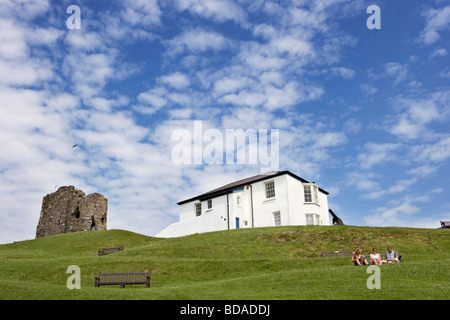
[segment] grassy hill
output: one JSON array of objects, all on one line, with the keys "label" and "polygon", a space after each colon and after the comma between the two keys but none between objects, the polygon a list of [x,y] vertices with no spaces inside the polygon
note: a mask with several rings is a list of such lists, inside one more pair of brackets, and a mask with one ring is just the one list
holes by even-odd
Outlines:
[{"label": "grassy hill", "polygon": [[[230,230],[169,239],[154,238],[122,230],[112,230],[66,234],[0,246],[0,299],[338,299],[450,299],[450,230],[401,228],[379,228],[344,226],[321,227],[317,226],[279,227]],[[403,254],[404,263],[381,266],[381,289],[368,290],[365,283],[371,274],[366,273],[368,267],[354,267],[348,258],[320,258],[320,251],[345,250],[354,250],[359,246],[366,255],[375,245],[382,254],[388,244]],[[94,288],[94,279],[98,272],[141,272],[146,270],[152,270],[151,288],[135,285],[122,289],[117,286]],[[81,270],[81,290],[70,290],[65,286],[69,275],[65,272],[69,265],[78,265]],[[125,245],[124,252],[99,257],[96,252],[104,247],[113,247]]]}]

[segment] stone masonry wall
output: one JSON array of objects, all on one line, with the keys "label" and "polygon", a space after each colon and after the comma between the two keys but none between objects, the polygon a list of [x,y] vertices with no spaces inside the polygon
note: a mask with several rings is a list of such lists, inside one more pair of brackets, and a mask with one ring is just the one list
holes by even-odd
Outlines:
[{"label": "stone masonry wall", "polygon": [[36,232],[36,238],[54,235],[57,234],[90,230],[105,230],[107,225],[107,200],[103,195],[96,193],[86,196],[84,192],[71,186],[64,186],[59,188],[56,192],[46,195],[43,199],[40,217]]}]

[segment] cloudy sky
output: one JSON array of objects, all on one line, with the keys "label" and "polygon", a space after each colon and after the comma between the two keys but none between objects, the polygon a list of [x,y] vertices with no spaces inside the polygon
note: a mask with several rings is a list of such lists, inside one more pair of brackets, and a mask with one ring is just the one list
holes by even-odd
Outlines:
[{"label": "cloudy sky", "polygon": [[[440,220],[450,219],[450,8],[448,0],[398,0],[394,1],[360,0],[294,0],[288,1],[230,0],[0,0],[0,244],[34,238],[43,197],[64,185],[73,185],[87,193],[100,192],[108,198],[108,228],[124,229],[153,236],[178,218],[177,202],[239,179],[261,173],[262,162],[221,164],[204,161],[178,164],[172,157],[177,145],[172,136],[182,128],[195,135],[194,123],[202,123],[201,134],[211,128],[226,135],[227,130],[279,130],[278,170],[289,170],[329,191],[329,205],[348,225],[438,227]],[[380,7],[380,29],[368,29],[367,20],[372,23],[370,5]],[[76,11],[67,10],[70,5],[79,6],[79,20]],[[203,137],[204,145],[212,141]]]}]

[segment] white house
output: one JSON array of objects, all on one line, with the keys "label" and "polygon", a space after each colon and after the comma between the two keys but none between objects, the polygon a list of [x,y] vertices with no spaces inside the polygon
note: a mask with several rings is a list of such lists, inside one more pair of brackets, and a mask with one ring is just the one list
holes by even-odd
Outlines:
[{"label": "white house", "polygon": [[288,171],[275,171],[230,183],[219,188],[186,200],[178,202],[180,212],[179,221],[170,225],[159,233],[156,237],[174,237],[192,234],[241,228],[295,225],[330,225],[328,210],[327,192],[319,187],[313,182],[309,182]]}]

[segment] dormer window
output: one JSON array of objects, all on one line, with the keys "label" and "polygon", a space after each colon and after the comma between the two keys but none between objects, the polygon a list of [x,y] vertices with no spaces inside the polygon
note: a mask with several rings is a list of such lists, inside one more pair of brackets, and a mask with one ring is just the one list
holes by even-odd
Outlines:
[{"label": "dormer window", "polygon": [[307,203],[313,203],[318,205],[319,204],[318,195],[318,187],[313,183],[309,183],[307,184],[303,184],[304,190],[304,202]]}]

